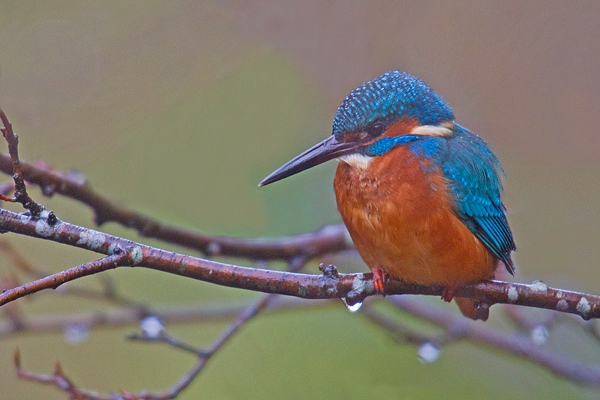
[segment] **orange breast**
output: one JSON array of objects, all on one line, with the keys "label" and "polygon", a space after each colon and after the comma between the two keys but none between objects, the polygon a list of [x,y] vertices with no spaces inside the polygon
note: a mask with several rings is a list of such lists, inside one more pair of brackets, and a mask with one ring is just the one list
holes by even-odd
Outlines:
[{"label": "orange breast", "polygon": [[466,283],[474,283],[493,278],[498,260],[471,232],[454,214],[446,182],[441,172],[434,168],[424,172],[423,163],[405,146],[399,146],[383,156],[373,158],[366,168],[350,165],[343,161],[339,162],[334,182],[338,209],[360,255],[370,268],[379,267],[392,277],[406,281],[422,284],[443,284],[451,287]]}]

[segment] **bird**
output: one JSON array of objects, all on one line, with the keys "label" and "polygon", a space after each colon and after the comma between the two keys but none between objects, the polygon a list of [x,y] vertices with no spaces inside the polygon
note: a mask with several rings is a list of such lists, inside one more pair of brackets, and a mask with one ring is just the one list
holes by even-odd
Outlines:
[{"label": "bird", "polygon": [[497,268],[503,265],[512,276],[515,269],[511,254],[516,248],[502,199],[504,171],[498,159],[484,140],[456,122],[453,111],[433,89],[415,76],[395,69],[358,86],[343,100],[334,117],[331,135],[278,168],[259,183],[261,187],[334,159],[338,162],[333,184],[338,210],[360,256],[373,273],[373,283],[376,292],[383,294],[389,278],[421,285],[439,285],[443,287],[442,299],[449,302],[454,298],[462,314],[471,319],[488,320],[489,306],[475,299],[454,297],[454,291],[462,285],[480,283],[494,278]]}]

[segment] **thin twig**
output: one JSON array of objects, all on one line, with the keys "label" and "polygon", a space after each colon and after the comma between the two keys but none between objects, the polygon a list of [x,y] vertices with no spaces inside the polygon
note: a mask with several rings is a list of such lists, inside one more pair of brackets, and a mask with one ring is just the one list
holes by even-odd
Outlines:
[{"label": "thin twig", "polygon": [[[38,383],[55,386],[55,387],[68,393],[71,399],[80,400],[115,400],[115,395],[104,395],[94,392],[90,392],[77,388],[64,373],[61,366],[58,362],[55,364],[55,368],[53,374],[42,374],[29,371],[22,368],[20,354],[19,350],[17,349],[14,355],[14,362],[18,378],[31,381]],[[121,398],[126,399],[127,397],[121,396]]]},{"label": "thin twig", "polygon": [[[155,400],[170,399],[175,397],[189,385],[204,368],[211,357],[215,354],[247,323],[270,305],[279,296],[275,294],[267,294],[262,296],[254,303],[250,306],[245,308],[233,322],[205,349],[196,349],[167,335],[160,335],[155,339],[169,344],[177,348],[192,352],[198,355],[198,360],[192,368],[170,388],[162,392],[157,393],[143,392],[143,398]],[[293,272],[300,271],[306,263],[305,259],[297,258],[290,261],[288,271]]]},{"label": "thin twig", "polygon": [[15,185],[15,193],[14,198],[7,197],[3,195],[0,195],[0,200],[21,203],[25,209],[29,210],[32,214],[37,216],[43,209],[43,207],[31,199],[27,192],[18,155],[18,137],[14,132],[12,126],[3,110],[0,108],[0,120],[4,126],[0,128],[1,132],[8,144],[11,165],[10,172],[12,174]]},{"label": "thin twig", "polygon": [[84,276],[88,276],[131,263],[131,254],[125,250],[121,252],[87,263],[48,276],[16,287],[2,290],[0,305],[13,301],[24,296],[38,292],[45,289],[55,289],[65,283]]},{"label": "thin twig", "polygon": [[[61,286],[60,291],[61,295],[74,296],[90,299],[102,300],[110,302],[116,305],[131,307],[144,308],[142,304],[129,299],[117,293],[114,288],[114,284],[111,278],[105,275],[99,275],[98,277],[102,287],[101,290],[80,287],[68,286]],[[0,250],[10,258],[15,269],[33,278],[40,279],[51,274],[36,267],[29,262],[6,240],[0,240]],[[18,284],[10,286],[11,288],[18,286]],[[0,287],[1,289],[9,287]]]}]

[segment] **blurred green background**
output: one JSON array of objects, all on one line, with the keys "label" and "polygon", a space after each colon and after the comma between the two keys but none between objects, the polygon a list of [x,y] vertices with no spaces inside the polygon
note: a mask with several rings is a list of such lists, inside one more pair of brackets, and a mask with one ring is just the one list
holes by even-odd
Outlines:
[{"label": "blurred green background", "polygon": [[[519,282],[540,279],[551,286],[599,294],[600,182],[600,2],[522,1],[403,2],[385,1],[346,2],[146,1],[16,2],[0,0],[0,102],[20,137],[22,159],[42,160],[58,170],[78,169],[88,177],[93,187],[123,204],[169,222],[211,234],[250,236],[294,234],[339,221],[332,192],[333,162],[260,190],[256,182],[285,161],[328,135],[337,105],[354,86],[391,69],[407,70],[427,81],[453,108],[459,122],[486,138],[508,172],[505,199],[519,250],[516,256]],[[448,346],[435,364],[419,364],[415,347],[395,345],[386,334],[342,307],[262,316],[251,323],[212,359],[202,375],[182,394],[181,399],[288,398],[532,398],[597,399],[599,391],[578,387],[519,359],[464,343]],[[192,365],[194,358],[163,346],[127,342],[123,337],[137,327],[97,330],[82,345],[67,345],[61,334],[13,336],[0,340],[0,397],[8,399],[65,399],[63,392],[15,379],[11,353],[19,346],[25,368],[49,373],[58,359],[67,374],[82,386],[96,391],[166,389]],[[108,272],[121,292],[139,301],[167,304],[251,300],[258,296],[141,269]],[[94,259],[94,254],[8,234],[8,238],[31,263],[48,271],[57,271]],[[17,302],[26,314],[107,309],[106,304],[45,293]],[[91,212],[76,202],[58,197],[47,199],[34,189],[32,195],[67,221],[92,227]],[[207,345],[225,327],[225,323],[168,326],[172,334],[198,346]],[[585,355],[587,361],[600,363],[600,348],[565,329],[557,347],[566,355]],[[137,235],[111,223],[101,229],[137,240]],[[0,276],[10,275],[11,265],[0,254]],[[501,326],[502,312],[495,307],[489,324]],[[98,287],[93,277],[80,280],[80,286]]]}]

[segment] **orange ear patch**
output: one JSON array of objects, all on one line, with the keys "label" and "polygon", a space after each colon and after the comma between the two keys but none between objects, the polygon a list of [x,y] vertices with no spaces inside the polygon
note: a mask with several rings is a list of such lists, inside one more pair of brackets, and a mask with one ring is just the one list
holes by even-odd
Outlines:
[{"label": "orange ear patch", "polygon": [[406,135],[410,134],[416,128],[421,126],[416,119],[410,118],[402,118],[389,127],[387,129],[381,137],[393,137]]}]

